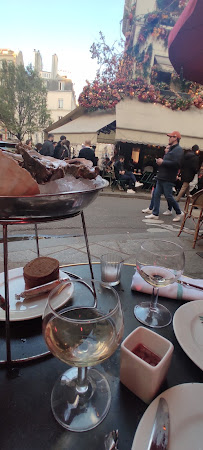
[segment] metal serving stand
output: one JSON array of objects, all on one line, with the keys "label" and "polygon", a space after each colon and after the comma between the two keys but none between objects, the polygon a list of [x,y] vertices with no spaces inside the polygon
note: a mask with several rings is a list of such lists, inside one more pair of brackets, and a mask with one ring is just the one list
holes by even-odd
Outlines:
[{"label": "metal serving stand", "polygon": [[11,352],[10,314],[9,291],[8,262],[8,225],[25,224],[34,224],[35,228],[35,234],[37,250],[37,254],[39,257],[39,246],[37,224],[70,218],[81,215],[83,230],[87,251],[89,266],[92,279],[93,277],[93,271],[87,233],[83,209],[95,200],[99,193],[99,191],[108,185],[107,180],[102,180],[98,187],[85,191],[79,191],[64,193],[39,195],[31,197],[0,197],[0,223],[3,227],[3,247],[4,269],[5,306],[5,325],[6,347],[6,360],[0,360],[0,364],[4,364],[11,368],[20,363],[28,362],[50,355],[49,351],[23,358],[12,359]]}]

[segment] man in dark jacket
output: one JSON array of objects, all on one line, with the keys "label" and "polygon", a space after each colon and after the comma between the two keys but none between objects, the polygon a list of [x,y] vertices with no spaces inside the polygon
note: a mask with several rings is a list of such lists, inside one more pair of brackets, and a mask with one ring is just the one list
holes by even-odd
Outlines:
[{"label": "man in dark jacket", "polygon": [[66,136],[62,135],[60,138],[60,140],[56,146],[55,149],[54,153],[54,157],[57,159],[61,159],[61,160],[66,158],[70,158],[70,142],[66,140]]},{"label": "man in dark jacket", "polygon": [[181,137],[180,133],[177,131],[175,131],[166,135],[169,137],[169,143],[170,147],[169,151],[165,154],[163,158],[159,158],[155,161],[159,167],[157,177],[157,182],[154,195],[154,207],[151,215],[146,216],[146,218],[151,219],[159,219],[159,215],[160,203],[161,196],[163,193],[167,201],[176,212],[176,216],[172,221],[176,222],[180,221],[183,214],[180,209],[179,205],[174,198],[173,193],[173,188],[176,182],[177,173],[180,168],[180,165],[183,154],[183,151],[179,144]]},{"label": "man in dark jacket", "polygon": [[85,141],[85,147],[82,148],[79,153],[78,157],[80,158],[84,158],[93,162],[93,166],[96,166],[97,164],[97,158],[95,157],[95,153],[93,149],[91,147],[91,142],[89,141]]},{"label": "man in dark jacket", "polygon": [[193,179],[195,175],[198,171],[199,165],[199,159],[195,152],[195,148],[193,152],[193,147],[197,147],[193,145],[192,150],[185,150],[183,156],[181,160],[181,180],[183,183],[179,193],[177,197],[177,201],[179,201],[184,194],[189,195],[189,184]]},{"label": "man in dark jacket", "polygon": [[115,162],[114,167],[115,175],[116,179],[117,179],[121,181],[121,185],[125,191],[125,183],[129,184],[129,188],[127,191],[127,193],[135,193],[135,188],[143,185],[143,184],[136,181],[136,178],[132,171],[128,171],[125,169],[124,160],[124,156],[120,155],[119,159],[120,160]]},{"label": "man in dark jacket", "polygon": [[40,154],[45,156],[49,156],[53,157],[54,155],[54,148],[53,144],[54,136],[51,132],[49,135],[48,133],[48,137],[47,139],[42,146],[41,151],[40,149]]}]

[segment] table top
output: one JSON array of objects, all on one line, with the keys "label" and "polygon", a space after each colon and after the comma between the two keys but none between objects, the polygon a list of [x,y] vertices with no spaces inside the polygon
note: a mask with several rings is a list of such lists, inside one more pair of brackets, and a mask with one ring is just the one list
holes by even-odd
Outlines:
[{"label": "table top", "polygon": [[[102,423],[93,430],[83,433],[77,433],[69,432],[60,426],[55,420],[51,410],[50,399],[52,388],[57,378],[67,369],[67,365],[52,357],[26,364],[8,374],[6,368],[1,368],[0,372],[1,400],[0,404],[1,424],[1,450],[8,450],[12,448],[19,450],[26,449],[33,450],[47,449],[56,450],[74,450],[78,449],[85,450],[89,447],[99,450],[104,450],[104,436],[114,429],[119,429],[119,450],[130,450],[136,429],[141,418],[148,406],[138,398],[119,381],[120,355],[120,348],[111,357],[97,367],[106,377],[110,386],[112,397],[110,411]],[[178,343],[175,337],[172,324],[162,329],[156,329],[157,333],[169,339],[174,344],[174,353],[167,377],[158,394],[168,388],[182,383],[203,382],[203,373],[187,356]],[[36,353],[47,349],[41,334],[41,318],[22,322],[15,322],[11,324],[11,332],[12,336],[11,347],[13,358],[25,356],[31,352]],[[133,311],[136,304],[149,298],[147,295],[130,291],[131,281],[135,270],[134,266],[123,265],[121,283],[116,289],[120,295],[124,316],[124,338],[132,331],[141,325],[134,317]],[[64,269],[83,277],[90,278],[89,265],[81,264]],[[160,302],[170,309],[172,315],[183,302],[160,297]],[[2,346],[5,324],[0,323],[0,338],[1,357],[5,357],[2,353]],[[93,265],[95,279],[100,279],[100,267],[97,263]]]}]

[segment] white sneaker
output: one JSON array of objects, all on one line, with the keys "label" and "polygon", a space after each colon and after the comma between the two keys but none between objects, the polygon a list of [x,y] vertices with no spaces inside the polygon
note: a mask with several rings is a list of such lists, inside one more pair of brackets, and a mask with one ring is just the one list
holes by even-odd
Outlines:
[{"label": "white sneaker", "polygon": [[143,186],[143,183],[141,183],[137,181],[136,180],[135,187],[135,188]]},{"label": "white sneaker", "polygon": [[176,214],[176,216],[173,220],[173,222],[177,222],[181,221],[184,215],[184,214],[182,211],[181,214]]},{"label": "white sneaker", "polygon": [[148,219],[150,219],[159,220],[159,216],[153,215],[155,214],[151,214],[147,216],[144,216]]},{"label": "white sneaker", "polygon": [[168,215],[172,215],[172,211],[168,210],[164,212],[163,211],[163,215],[170,216]]},{"label": "white sneaker", "polygon": [[128,189],[127,192],[129,194],[135,194],[135,191],[132,189]]},{"label": "white sneaker", "polygon": [[143,213],[147,213],[152,214],[152,210],[148,208],[142,210]]}]

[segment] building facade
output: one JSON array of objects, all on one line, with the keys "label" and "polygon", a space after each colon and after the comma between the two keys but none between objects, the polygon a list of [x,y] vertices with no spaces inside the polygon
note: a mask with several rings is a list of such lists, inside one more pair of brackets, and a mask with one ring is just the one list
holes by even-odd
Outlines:
[{"label": "building facade", "polygon": [[21,51],[20,51],[17,53],[12,50],[8,49],[0,49],[0,70],[2,66],[2,62],[5,61],[8,63],[13,63],[16,65],[24,64],[23,61],[23,55]]},{"label": "building facade", "polygon": [[[52,55],[52,59],[51,72],[43,71],[42,57],[39,50],[34,50],[34,67],[35,69],[43,79],[47,89],[47,108],[50,113],[52,122],[56,122],[62,118],[74,109],[76,108],[76,101],[75,94],[72,81],[65,76],[60,76],[58,69],[58,58],[56,54]],[[39,133],[35,133],[34,142],[42,142],[44,138],[42,132],[37,132]]]},{"label": "building facade", "polygon": [[[17,52],[17,53],[10,49],[0,49],[0,69],[1,71],[3,61],[5,61],[9,64],[10,63],[12,63],[16,65],[20,65],[20,64],[24,65],[23,59],[23,55],[21,51]],[[3,140],[11,140],[15,141],[16,139],[5,127],[5,126],[1,120],[0,122],[0,136],[1,134]]]}]

